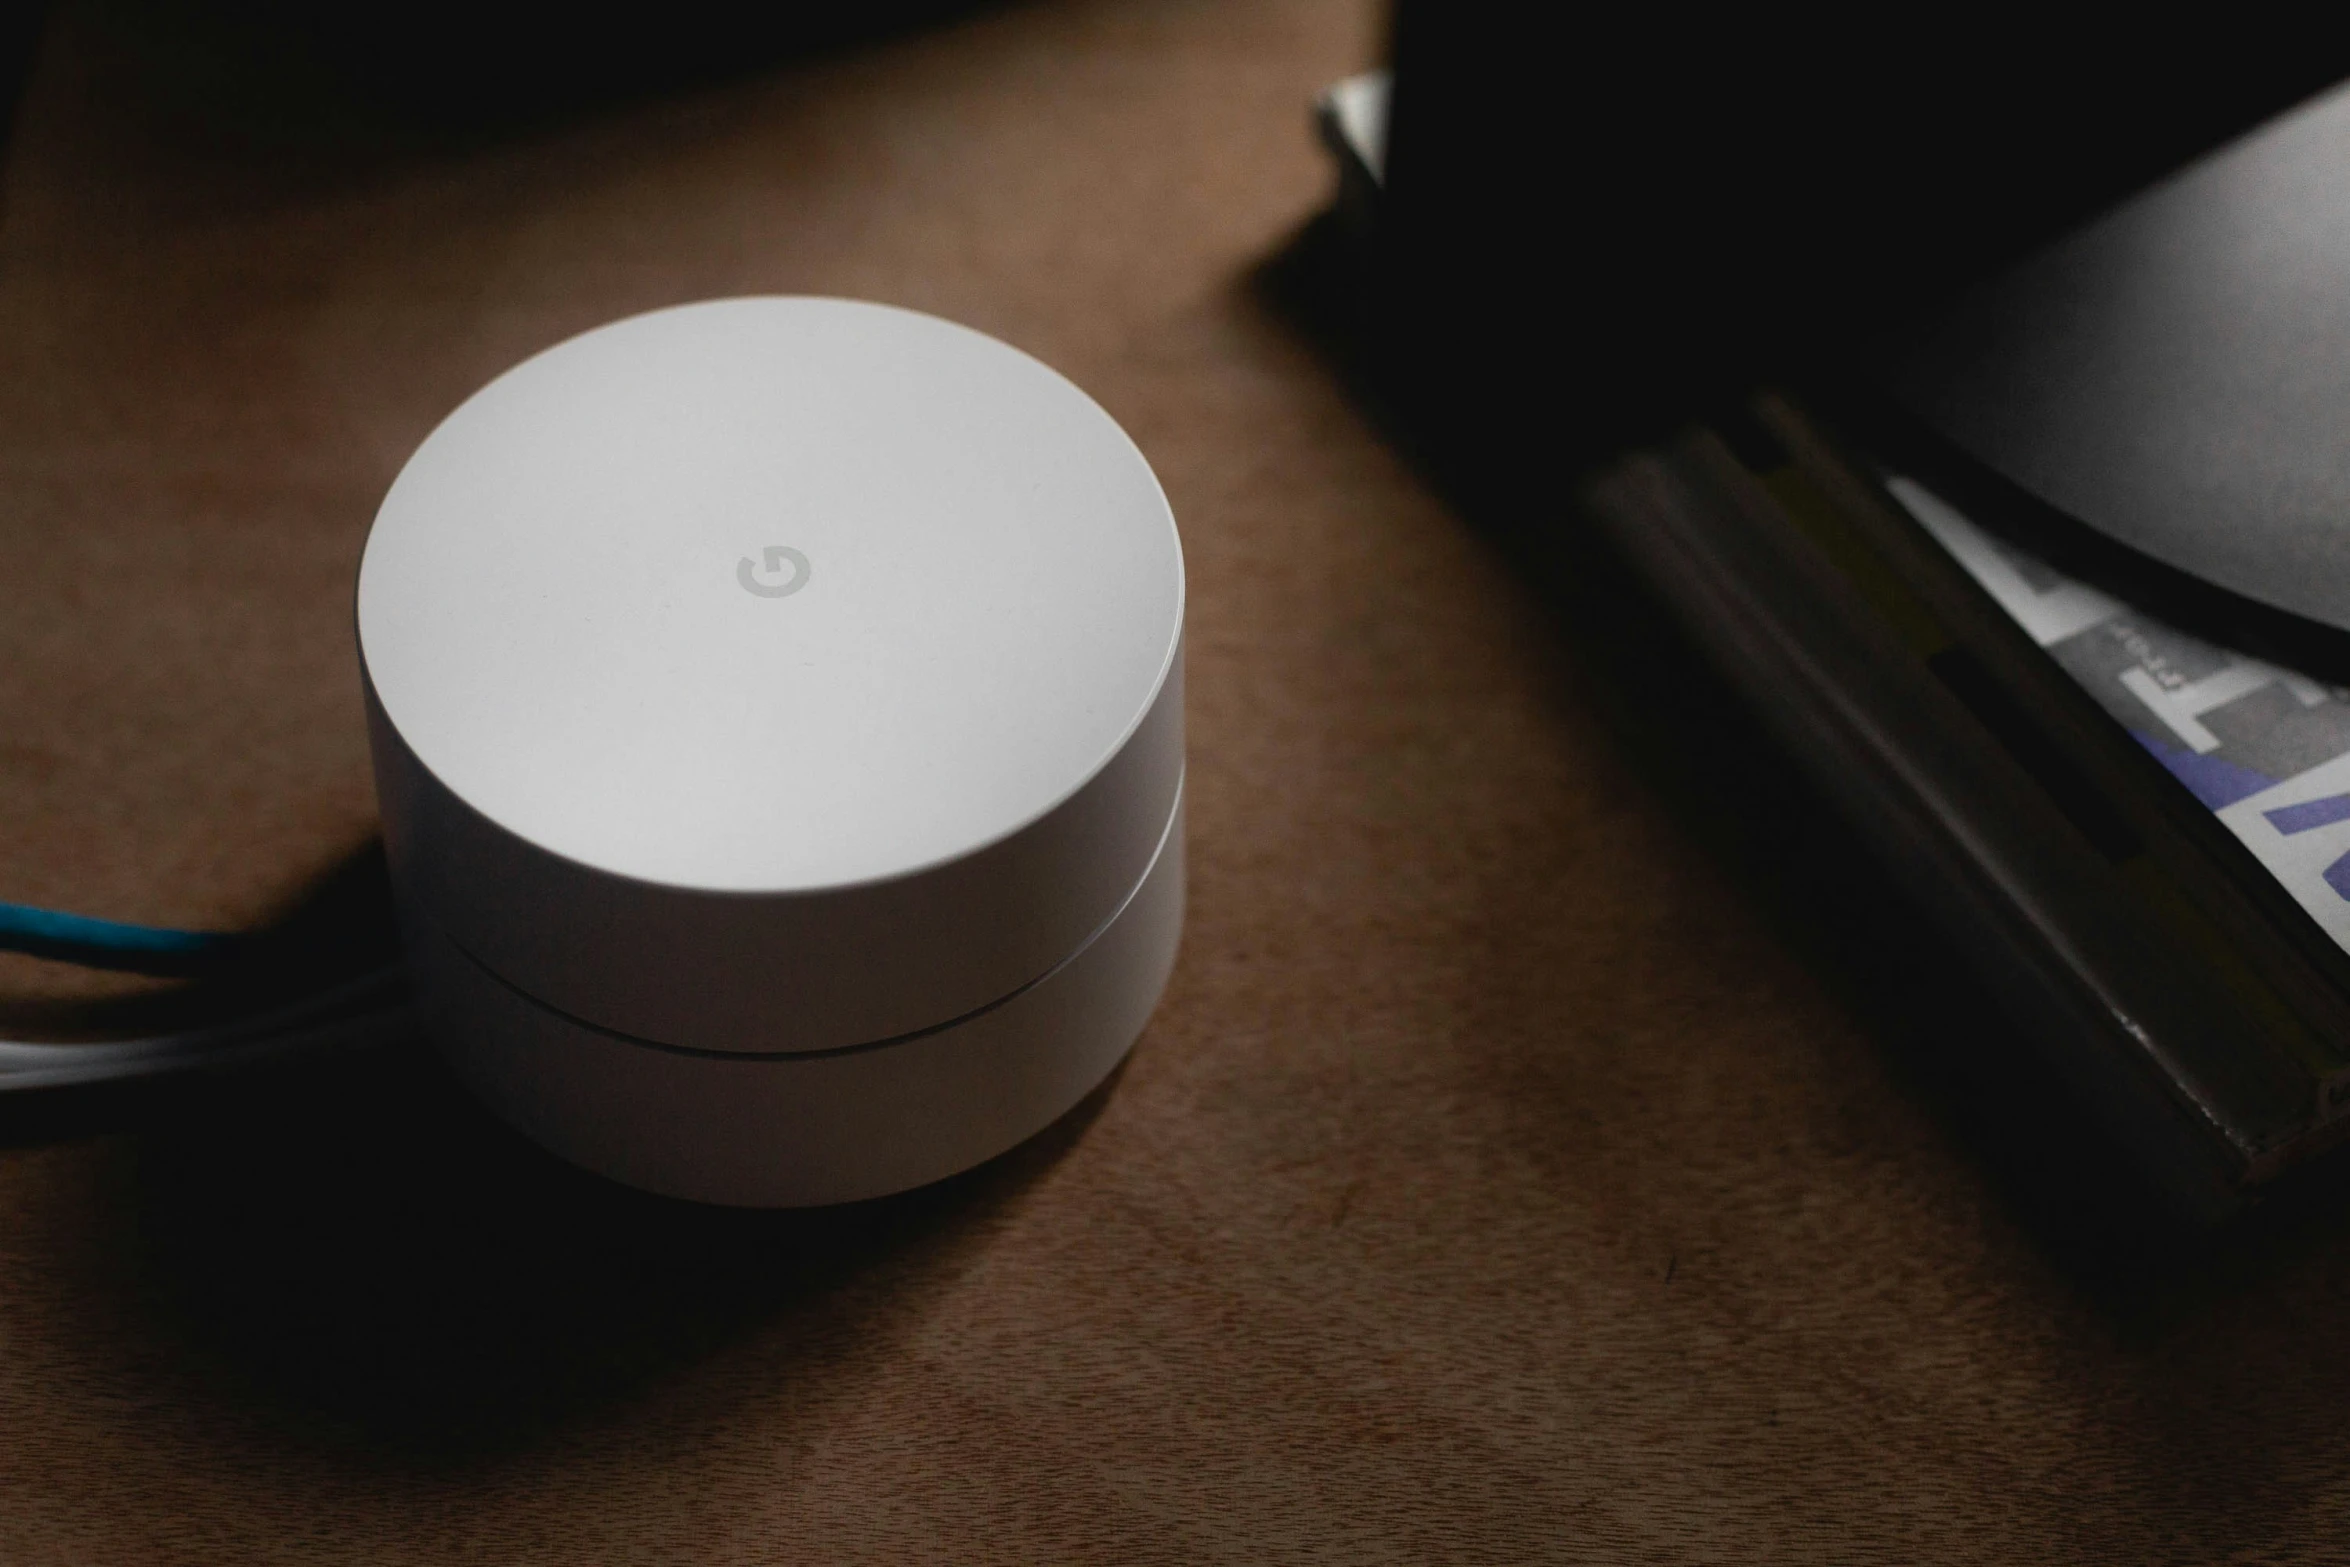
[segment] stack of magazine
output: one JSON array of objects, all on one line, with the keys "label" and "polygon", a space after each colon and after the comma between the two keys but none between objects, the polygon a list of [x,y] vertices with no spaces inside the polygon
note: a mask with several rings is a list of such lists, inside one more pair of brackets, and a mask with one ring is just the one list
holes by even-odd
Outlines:
[{"label": "stack of magazine", "polygon": [[[2132,592],[2147,575],[2096,572],[2061,541],[2089,532],[1988,471],[1981,460],[1878,392],[1825,407],[1771,392],[1606,467],[1582,491],[1582,510],[1612,537],[1942,931],[2151,1182],[2191,1215],[2224,1216],[2350,1133],[2350,692],[2303,667],[2232,644],[2234,620],[2179,615],[2180,597]],[[1343,206],[1377,199],[1386,83],[1373,76],[1339,85],[1321,103],[1322,134],[1341,163]],[[2079,266],[2057,282],[2080,290]]]},{"label": "stack of magazine", "polygon": [[1619,464],[1589,488],[1586,504],[1874,848],[1893,867],[2152,1180],[2189,1212],[2217,1216],[2350,1128],[2350,692],[2200,638],[2057,570],[1913,474],[1863,457],[1786,399],[1771,398]]}]

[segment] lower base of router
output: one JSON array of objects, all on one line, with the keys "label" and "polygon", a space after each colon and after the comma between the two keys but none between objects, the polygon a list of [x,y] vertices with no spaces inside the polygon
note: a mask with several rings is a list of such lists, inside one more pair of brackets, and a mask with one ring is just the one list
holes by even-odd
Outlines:
[{"label": "lower base of router", "polygon": [[1181,803],[1158,856],[1122,911],[1070,960],[1006,999],[937,1029],[871,1045],[801,1055],[748,1055],[670,1047],[608,1032],[541,1005],[481,967],[437,930],[410,922],[410,958],[432,1032],[458,1075],[517,1128],[562,1158],[633,1186],[691,1200],[748,1207],[810,1206],[876,1197],[926,1184],[977,1165],[1040,1132],[1107,1078],[1137,1038],[1171,974],[1186,901]]}]

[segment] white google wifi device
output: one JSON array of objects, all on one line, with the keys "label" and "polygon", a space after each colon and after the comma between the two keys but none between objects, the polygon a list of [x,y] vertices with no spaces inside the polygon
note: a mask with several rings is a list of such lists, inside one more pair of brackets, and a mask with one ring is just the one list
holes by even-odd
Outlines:
[{"label": "white google wifi device", "polygon": [[1144,457],[1097,403],[1039,362],[983,334],[908,310],[834,299],[779,297],[702,302],[629,318],[549,348],[476,392],[425,440],[389,489],[367,541],[357,583],[357,631],[392,883],[428,1029],[462,1078],[529,1137],[582,1166],[660,1193],[741,1206],[815,1205],[891,1193],[968,1168],[1037,1133],[1104,1080],[1138,1036],[1171,971],[1184,912],[1183,560],[1172,513]]}]

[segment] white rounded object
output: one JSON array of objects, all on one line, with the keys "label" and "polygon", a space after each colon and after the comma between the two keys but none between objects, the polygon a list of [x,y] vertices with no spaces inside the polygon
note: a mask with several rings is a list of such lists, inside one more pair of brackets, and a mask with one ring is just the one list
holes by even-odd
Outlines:
[{"label": "white rounded object", "polygon": [[946,1027],[873,1047],[774,1057],[654,1048],[541,1007],[497,979],[429,927],[411,926],[411,959],[424,984],[433,1027],[451,1042],[451,1062],[478,1094],[537,1141],[574,1162],[658,1193],[742,1206],[839,1202],[914,1187],[956,1173],[1010,1148],[1056,1119],[1109,1075],[1143,1026],[1168,978],[1185,910],[1180,812],[1160,856],[1117,919],[1069,961],[997,1005]]},{"label": "white rounded object", "polygon": [[[827,298],[749,298],[688,305],[615,322],[547,350],[485,386],[429,435],[386,494],[359,568],[357,629],[393,883],[433,1029],[459,1069],[517,1124],[581,1164],[676,1195],[755,1205],[831,1201],[900,1189],[998,1153],[1061,1114],[1121,1058],[1163,985],[1181,923],[1183,562],[1172,514],[1145,460],[1106,412],[1048,367],[984,335],[911,311]],[[981,1060],[1044,1093],[955,1091],[975,1106],[964,1136],[908,1111]],[[1024,1025],[1052,996],[1083,991],[1082,1024]]]}]

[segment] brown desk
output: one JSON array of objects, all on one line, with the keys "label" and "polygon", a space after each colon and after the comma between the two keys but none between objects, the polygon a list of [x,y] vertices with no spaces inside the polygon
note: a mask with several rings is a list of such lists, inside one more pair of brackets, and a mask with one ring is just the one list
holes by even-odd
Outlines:
[{"label": "brown desk", "polygon": [[[1193,911],[1173,989],[1120,1080],[1037,1144],[944,1189],[833,1215],[736,1216],[645,1201],[555,1167],[476,1115],[423,1060],[404,1054],[85,1116],[14,1121],[0,1159],[0,1560],[1811,1559],[2315,1559],[2350,1527],[2350,1236],[2314,1221],[2224,1254],[2205,1281],[2119,1271],[2060,1199],[2087,1167],[2007,1155],[2019,1134],[1943,1071],[1998,1030],[1905,942],[1774,770],[1595,562],[1542,601],[1416,482],[1277,307],[1262,274],[1327,192],[1304,106],[1379,43],[1365,5],[1192,3],[1022,5],[705,87],[501,133],[445,138],[223,109],[188,83],[210,68],[128,12],[72,11],[50,40],[8,163],[0,237],[0,896],[166,922],[262,921],[362,854],[373,824],[346,609],[356,553],[381,488],[439,414],[516,357],[609,317],[690,297],[760,289],[861,294],[944,312],[1034,351],[1095,392],[1158,466],[1185,528],[1191,576]],[[121,987],[11,960],[0,972],[11,1027],[66,1026],[151,1005]]]}]

